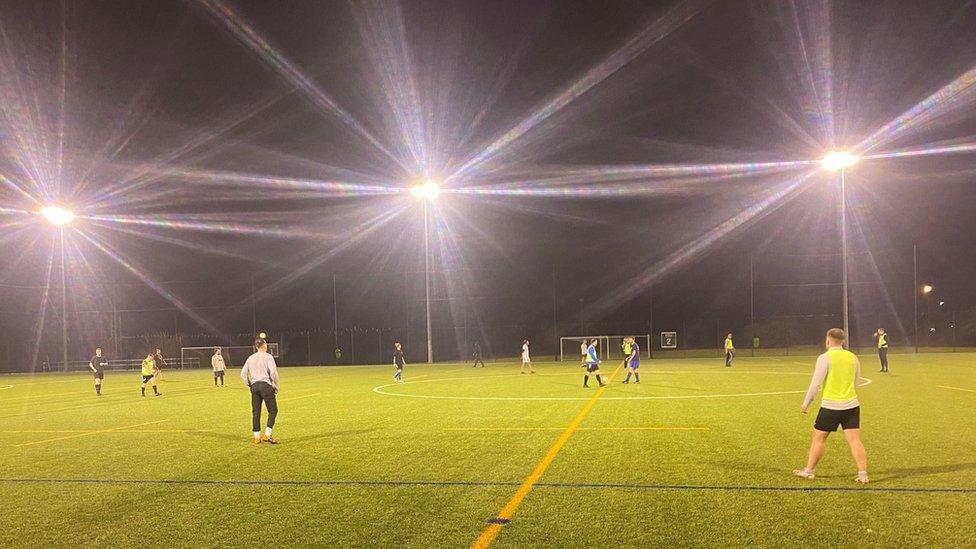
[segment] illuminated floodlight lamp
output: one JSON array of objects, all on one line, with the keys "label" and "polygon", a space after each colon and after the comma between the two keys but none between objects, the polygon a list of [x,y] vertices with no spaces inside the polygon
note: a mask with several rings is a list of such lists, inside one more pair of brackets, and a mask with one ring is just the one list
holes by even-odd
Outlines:
[{"label": "illuminated floodlight lamp", "polygon": [[70,223],[75,218],[75,214],[69,210],[55,206],[49,206],[42,209],[40,213],[52,224],[59,227]]},{"label": "illuminated floodlight lamp", "polygon": [[436,199],[440,192],[440,186],[435,181],[428,179],[424,183],[415,186],[410,189],[410,193],[415,197],[419,199],[429,200],[431,201]]},{"label": "illuminated floodlight lamp", "polygon": [[821,162],[821,167],[826,170],[831,171],[836,171],[852,167],[854,165],[858,162],[859,158],[856,156],[849,153],[833,151],[826,155]]},{"label": "illuminated floodlight lamp", "polygon": [[929,284],[926,284],[922,286],[921,290],[923,294],[928,294],[932,292],[934,288],[933,287],[933,286]]}]

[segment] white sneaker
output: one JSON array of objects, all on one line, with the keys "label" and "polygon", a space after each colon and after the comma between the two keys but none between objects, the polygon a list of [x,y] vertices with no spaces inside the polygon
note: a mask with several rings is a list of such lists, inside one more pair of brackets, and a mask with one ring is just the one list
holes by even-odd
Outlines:
[{"label": "white sneaker", "polygon": [[802,478],[809,479],[814,479],[815,475],[813,471],[808,471],[805,467],[800,469],[796,469],[792,471],[794,475]]}]

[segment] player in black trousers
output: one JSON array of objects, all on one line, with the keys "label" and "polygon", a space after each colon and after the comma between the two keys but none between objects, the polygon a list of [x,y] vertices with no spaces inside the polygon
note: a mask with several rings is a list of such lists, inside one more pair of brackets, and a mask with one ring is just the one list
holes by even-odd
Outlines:
[{"label": "player in black trousers", "polygon": [[473,353],[474,363],[473,367],[477,367],[480,364],[482,368],[486,366],[482,358],[482,352],[480,344],[481,343],[475,342],[473,346]]},{"label": "player in black trousers", "polygon": [[95,349],[95,355],[90,359],[89,366],[94,375],[94,384],[97,397],[101,395],[101,385],[104,378],[104,372],[107,368],[109,364],[107,358],[103,356],[101,347]]},{"label": "player in black trousers", "polygon": [[888,361],[887,354],[889,345],[887,339],[887,334],[883,328],[879,328],[874,335],[877,339],[877,347],[881,368],[880,372],[887,373],[889,372],[888,367]]}]

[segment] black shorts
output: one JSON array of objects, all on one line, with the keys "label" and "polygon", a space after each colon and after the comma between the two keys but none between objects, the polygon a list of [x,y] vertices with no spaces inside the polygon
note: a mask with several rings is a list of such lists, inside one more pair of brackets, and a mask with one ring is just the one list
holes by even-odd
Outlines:
[{"label": "black shorts", "polygon": [[155,377],[155,374],[151,374],[153,375],[142,375],[142,383],[146,383]]},{"label": "black shorts", "polygon": [[591,373],[599,370],[599,363],[587,363],[586,368],[587,373]]},{"label": "black shorts", "polygon": [[99,369],[94,372],[94,378],[100,380],[104,379],[104,371],[100,369]]},{"label": "black shorts", "polygon": [[845,410],[834,410],[821,408],[816,419],[814,427],[816,430],[826,432],[836,432],[839,426],[845,430],[852,429],[859,429],[860,423],[860,406],[854,408]]},{"label": "black shorts", "polygon": [[214,371],[214,377],[223,377],[224,375],[225,370],[218,370]]}]

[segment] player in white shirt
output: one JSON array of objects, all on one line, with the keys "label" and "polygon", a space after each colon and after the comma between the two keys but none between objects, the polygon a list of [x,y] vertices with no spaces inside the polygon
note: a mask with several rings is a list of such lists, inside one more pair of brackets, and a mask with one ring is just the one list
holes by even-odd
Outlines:
[{"label": "player in white shirt", "polygon": [[588,342],[586,338],[584,338],[581,343],[580,352],[581,350],[581,365],[585,367],[586,363],[588,354]]},{"label": "player in white shirt", "polygon": [[520,373],[526,374],[525,368],[527,367],[530,374],[535,374],[534,369],[532,368],[530,356],[529,351],[529,340],[525,339],[522,344],[521,361]]},{"label": "player in white shirt", "polygon": [[[241,372],[241,378],[251,391],[253,439],[254,444],[265,442],[276,445],[279,441],[271,437],[278,410],[276,398],[279,386],[277,367],[274,358],[267,351],[267,342],[261,338],[256,338],[254,344],[256,352],[248,358]],[[267,426],[263,437],[260,430],[262,403],[267,408],[268,414]]]},{"label": "player in white shirt", "polygon": [[215,347],[211,361],[213,370],[215,386],[219,386],[217,382],[219,377],[220,382],[220,386],[224,386],[224,378],[226,367],[224,359],[220,347]]}]

